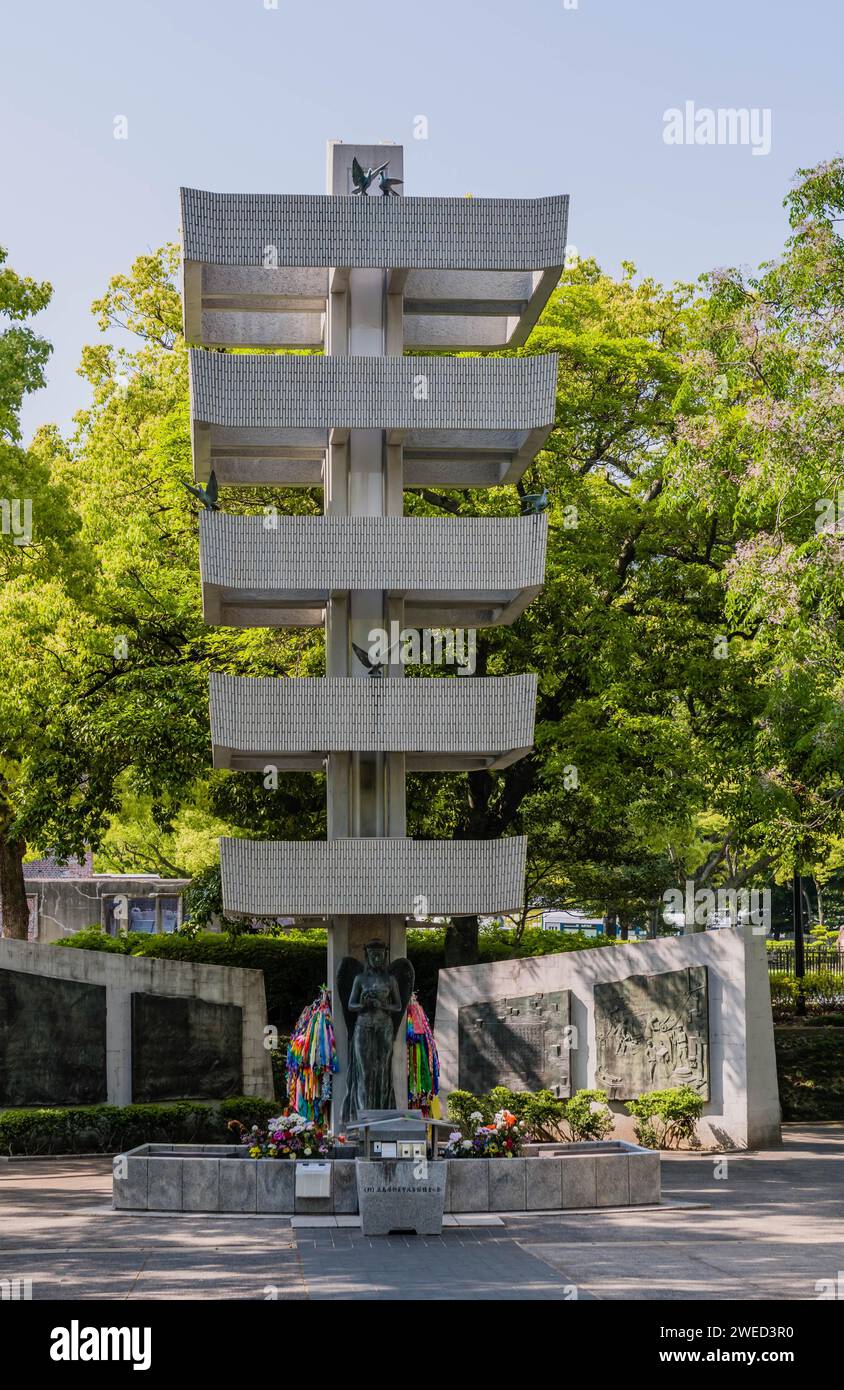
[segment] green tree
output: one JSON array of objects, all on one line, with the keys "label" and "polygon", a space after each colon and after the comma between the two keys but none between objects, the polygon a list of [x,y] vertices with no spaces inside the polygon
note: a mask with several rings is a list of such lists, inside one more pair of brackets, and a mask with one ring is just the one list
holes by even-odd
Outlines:
[{"label": "green tree", "polygon": [[0,386],[0,439],[17,443],[21,437],[19,416],[23,397],[45,385],[44,368],[51,351],[51,345],[27,326],[26,321],[46,307],[52,295],[52,287],[46,282],[38,283],[29,278],[21,277],[5,265],[8,252],[0,246]]},{"label": "green tree", "polygon": [[[751,715],[732,735],[730,750],[713,740],[718,769],[710,780],[709,799],[726,828],[721,847],[732,881],[766,871],[782,880],[796,869],[823,875],[842,833],[844,745],[844,490],[844,338],[841,319],[844,306],[844,161],[839,158],[800,173],[786,201],[791,229],[783,255],[752,275],[730,268],[710,275],[695,318],[697,345],[685,387],[683,440],[675,453],[671,495],[675,510],[704,508],[735,541],[722,575],[725,592],[725,672],[734,667],[752,692]],[[697,728],[706,731],[706,713],[698,711]]]},{"label": "green tree", "polygon": [[29,920],[21,865],[27,844],[18,819],[20,788],[35,745],[44,737],[40,716],[47,698],[47,688],[60,689],[64,679],[60,669],[52,667],[48,653],[52,632],[68,618],[66,594],[71,589],[81,597],[85,586],[85,562],[77,542],[78,522],[66,490],[51,477],[49,437],[26,449],[22,447],[19,414],[24,396],[42,386],[50,345],[25,322],[48,304],[51,286],[20,277],[5,264],[6,252],[0,247],[0,512],[3,521],[0,530],[0,752],[0,913],[5,934],[25,939]]}]

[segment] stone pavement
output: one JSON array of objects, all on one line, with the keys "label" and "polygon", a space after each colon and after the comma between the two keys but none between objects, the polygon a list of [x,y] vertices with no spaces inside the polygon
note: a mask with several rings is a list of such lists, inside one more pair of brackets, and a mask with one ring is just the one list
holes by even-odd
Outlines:
[{"label": "stone pavement", "polygon": [[115,1213],[110,1208],[110,1162],[103,1159],[0,1161],[0,1279],[32,1278],[33,1299],[424,1299],[457,1300],[816,1299],[818,1280],[835,1279],[844,1262],[844,1125],[786,1126],[783,1149],[727,1158],[689,1154],[665,1156],[662,1189],[669,1204],[658,1209],[506,1216],[502,1225],[449,1226],[438,1239],[401,1236],[366,1239],[355,1229],[292,1228],[289,1218]]}]

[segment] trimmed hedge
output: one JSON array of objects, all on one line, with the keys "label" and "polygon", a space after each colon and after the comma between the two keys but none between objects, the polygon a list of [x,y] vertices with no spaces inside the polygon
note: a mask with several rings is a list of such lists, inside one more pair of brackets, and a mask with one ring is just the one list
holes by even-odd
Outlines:
[{"label": "trimmed hedge", "polygon": [[165,1104],[101,1105],[59,1108],[0,1110],[0,1153],[11,1155],[90,1153],[112,1154],[124,1152],[145,1143],[237,1143],[237,1137],[227,1127],[229,1121],[236,1119],[247,1125],[262,1125],[280,1109],[277,1101],[251,1097],[239,1097],[216,1103],[182,1101]]},{"label": "trimmed hedge", "polygon": [[779,1089],[784,1121],[844,1120],[844,1027],[815,1027],[777,1026],[774,1030]]},{"label": "trimmed hedge", "polygon": [[[148,957],[263,970],[266,990],[268,1021],[284,1034],[289,1033],[304,1006],[314,998],[326,980],[326,931],[317,929],[276,936],[200,933],[194,936],[131,934],[119,940],[107,937],[100,927],[91,927],[55,943],[60,946],[115,951]],[[491,930],[480,933],[479,963],[613,945],[607,938],[533,930],[526,932],[517,948],[511,931]],[[444,930],[408,930],[408,956],[416,971],[416,991],[430,1019],[434,1019],[438,973],[444,966]]]},{"label": "trimmed hedge", "polygon": [[[802,982],[807,1011],[816,1014],[824,1014],[840,1011],[844,1000],[844,976],[829,970],[806,971]],[[772,1005],[775,1019],[796,1016],[796,1005],[798,993],[798,980],[786,971],[771,971],[769,975]]]}]

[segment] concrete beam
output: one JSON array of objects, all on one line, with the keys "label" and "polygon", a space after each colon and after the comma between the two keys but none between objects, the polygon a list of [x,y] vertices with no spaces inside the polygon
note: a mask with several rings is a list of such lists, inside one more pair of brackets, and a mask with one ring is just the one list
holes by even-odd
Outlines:
[{"label": "concrete beam", "polygon": [[212,673],[210,680],[210,717],[215,766],[253,769],[271,765],[314,770],[321,768],[328,754],[351,752],[402,752],[412,770],[459,770],[507,765],[528,751],[533,742],[536,678],[533,674],[486,679],[458,676],[452,679],[241,678]]},{"label": "concrete beam", "polygon": [[488,915],[519,910],[523,904],[526,838],[512,837],[489,841],[467,840],[418,841],[400,837],[363,837],[312,841],[255,841],[225,838],[220,841],[224,908],[227,915],[263,916],[296,915],[413,917],[423,900],[428,915]]},{"label": "concrete beam", "polygon": [[542,585],[547,537],[547,516],[462,518],[377,516],[279,516],[267,527],[267,517],[204,513],[200,519],[200,565],[206,622],[244,626],[311,625],[320,621],[329,597],[336,592],[385,592],[405,599],[405,621],[408,626],[478,626],[512,622]]}]

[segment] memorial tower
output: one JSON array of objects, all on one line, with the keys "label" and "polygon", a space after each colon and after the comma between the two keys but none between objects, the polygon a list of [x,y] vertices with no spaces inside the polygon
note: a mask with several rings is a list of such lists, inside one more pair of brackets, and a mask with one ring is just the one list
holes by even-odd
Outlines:
[{"label": "memorial tower", "polygon": [[[405,517],[404,491],[415,488],[479,488],[517,482],[543,444],[554,422],[557,358],[424,355],[491,352],[522,346],[562,272],[568,200],[404,196],[402,147],[329,143],[326,195],[241,195],[182,190],[184,323],[190,345],[192,456],[198,483],[215,473],[224,507],[226,486],[321,487],[323,516],[242,516],[208,511],[200,517],[200,561],[205,621],[230,626],[324,626],[326,677],[271,679],[212,676],[210,702],[214,767],[327,770],[326,841],[221,841],[224,910],[229,915],[319,916],[327,919],[330,988],[342,956],[359,956],[373,935],[388,941],[392,957],[404,955],[407,918],[495,914],[522,908],[526,841],[419,841],[405,835],[405,773],[501,767],[531,750],[537,680],[534,676],[407,678],[395,647],[383,669],[372,675],[372,632],[443,628],[467,630],[514,622],[543,584],[547,517]],[[405,1037],[400,1029],[392,1062],[397,1103],[406,1101]],[[343,1013],[334,1007],[340,1065],[334,1102],[342,1101],[347,1054]],[[208,352],[209,347],[252,348],[253,352]]]}]

